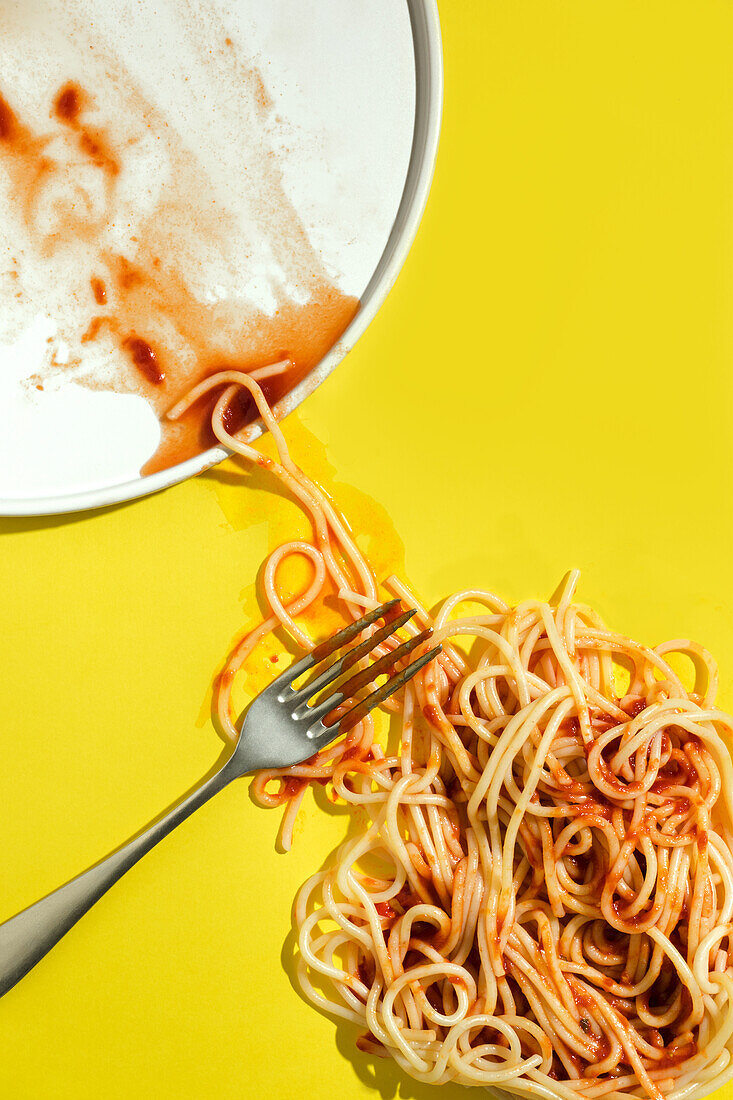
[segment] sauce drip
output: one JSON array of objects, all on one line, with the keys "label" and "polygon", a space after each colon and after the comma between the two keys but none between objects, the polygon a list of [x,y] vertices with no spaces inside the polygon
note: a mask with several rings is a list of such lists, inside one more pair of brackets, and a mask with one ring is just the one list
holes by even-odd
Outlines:
[{"label": "sauce drip", "polygon": [[147,381],[154,385],[161,385],[165,379],[165,373],[161,367],[158,356],[150,344],[146,340],[134,335],[124,339],[123,346],[133,364]]},{"label": "sauce drip", "polygon": [[95,302],[99,305],[105,305],[107,302],[107,291],[105,282],[101,279],[93,276],[90,283]]},{"label": "sauce drip", "polygon": [[82,109],[82,96],[81,89],[76,85],[71,83],[64,86],[57,95],[54,106],[54,112],[59,119],[67,123],[74,123],[77,121]]},{"label": "sauce drip", "polygon": [[17,133],[17,119],[14,113],[4,98],[0,95],[0,142],[9,143],[13,141]]},{"label": "sauce drip", "polygon": [[52,113],[65,125],[77,133],[78,147],[94,164],[110,176],[115,177],[120,173],[120,166],[116,157],[111,150],[109,143],[102,130],[89,127],[82,122],[81,117],[86,108],[88,100],[82,88],[74,82],[69,82],[59,90],[56,96]]}]

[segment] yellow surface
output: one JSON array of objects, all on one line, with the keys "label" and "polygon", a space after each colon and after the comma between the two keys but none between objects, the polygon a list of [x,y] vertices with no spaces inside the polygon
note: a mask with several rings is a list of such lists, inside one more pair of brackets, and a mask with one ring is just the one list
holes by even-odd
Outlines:
[{"label": "yellow surface", "polygon": [[[582,593],[617,627],[652,642],[671,635],[698,637],[721,658],[724,703],[733,706],[733,401],[732,397],[733,7],[725,0],[445,0],[442,7],[447,73],[445,127],[436,181],[418,241],[391,297],[359,346],[289,427],[297,459],[323,472],[322,441],[337,478],[386,506],[405,545],[408,576],[429,604],[461,585],[486,585],[511,598],[550,593],[569,565],[584,569]],[[210,680],[243,619],[243,604],[270,540],[295,522],[295,512],[258,482],[237,486],[232,467],[133,505],[72,519],[0,522],[2,715],[2,917],[10,915],[132,833],[208,769],[221,747],[206,716]],[[309,806],[292,855],[275,852],[278,815],[256,809],[243,783],[220,796],[135,869],[20,986],[0,1002],[2,1098],[352,1098],[432,1095],[353,1050],[353,1032],[317,1015],[295,994],[281,960],[295,888],[324,858],[344,830],[343,817],[322,818]],[[334,486],[381,546],[380,512]]]}]

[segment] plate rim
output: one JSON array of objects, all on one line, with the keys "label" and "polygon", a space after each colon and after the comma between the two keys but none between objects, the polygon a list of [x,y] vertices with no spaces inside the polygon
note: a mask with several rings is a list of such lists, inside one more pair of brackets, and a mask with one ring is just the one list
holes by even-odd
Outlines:
[{"label": "plate rim", "polygon": [[[416,105],[411,155],[401,200],[387,243],[363,294],[358,312],[344,333],[318,365],[309,372],[277,406],[279,420],[283,419],[303,402],[337,367],[371,324],[395,283],[411,249],[424,213],[433,179],[441,129],[443,101],[443,51],[437,0],[406,0],[411,23],[415,57]],[[194,457],[160,472],[130,481],[72,494],[11,499],[0,497],[0,517],[24,517],[60,515],[97,509],[140,499],[187,480],[223,461],[232,452],[217,445]],[[263,434],[262,421],[253,423],[253,439]]]}]

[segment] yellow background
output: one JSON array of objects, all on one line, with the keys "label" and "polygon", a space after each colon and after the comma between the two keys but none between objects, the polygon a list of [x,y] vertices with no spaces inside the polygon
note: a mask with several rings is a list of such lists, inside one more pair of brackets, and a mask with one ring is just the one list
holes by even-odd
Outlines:
[{"label": "yellow background", "polygon": [[[388,522],[360,493],[384,505],[405,545],[407,576],[430,605],[458,586],[489,586],[510,599],[550,593],[570,565],[583,568],[582,592],[615,626],[651,642],[670,636],[695,636],[721,658],[723,701],[733,707],[733,400],[732,396],[733,6],[726,0],[446,0],[441,4],[447,73],[444,131],[435,184],[420,235],[393,293],[357,349],[287,427],[297,459],[325,479],[386,561],[397,552]],[[10,915],[94,860],[143,824],[208,769],[221,749],[207,716],[210,680],[244,619],[254,577],[271,540],[299,523],[294,509],[231,466],[153,498],[96,515],[0,523],[2,718],[0,919]],[[290,856],[275,851],[279,815],[255,808],[243,783],[225,792],[141,863],[0,1006],[0,1096],[26,1098],[360,1097],[432,1094],[353,1050],[353,1032],[318,1015],[295,994],[281,960],[294,892],[343,834],[344,818],[319,816],[310,802]]]}]

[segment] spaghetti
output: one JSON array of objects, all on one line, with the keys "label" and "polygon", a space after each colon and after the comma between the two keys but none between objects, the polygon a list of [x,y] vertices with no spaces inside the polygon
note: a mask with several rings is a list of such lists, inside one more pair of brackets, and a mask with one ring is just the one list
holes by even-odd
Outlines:
[{"label": "spaghetti", "polygon": [[[399,746],[391,754],[380,746],[370,717],[304,765],[256,777],[254,791],[262,805],[285,805],[284,842],[288,847],[296,812],[309,782],[325,782],[350,807],[368,812],[369,824],[343,844],[333,862],[303,885],[296,902],[300,985],[316,1007],[362,1027],[361,1049],[392,1058],[421,1082],[490,1086],[528,1097],[647,1097],[694,1100],[733,1077],[733,768],[724,740],[733,720],[715,707],[717,672],[710,654],[690,641],[671,641],[652,649],[607,629],[591,609],[571,602],[578,576],[572,573],[554,602],[527,601],[512,608],[491,593],[472,589],[451,597],[433,619],[395,577],[384,585],[418,609],[413,631],[431,626],[444,651],[406,689],[398,710]],[[313,540],[287,543],[269,557],[263,587],[271,615],[234,650],[217,685],[217,707],[222,729],[236,736],[231,707],[232,680],[260,640],[281,625],[302,649],[314,645],[295,620],[333,581],[345,615],[354,618],[380,603],[375,578],[329,498],[290,460],[284,438],[255,380],[229,371],[206,380],[170,413],[174,418],[212,388],[221,389],[212,418],[216,437],[247,460],[270,467],[311,516]],[[227,429],[227,408],[245,387],[278,445],[277,464]],[[306,557],[313,577],[301,594],[285,604],[277,594],[276,571],[290,554]],[[695,664],[695,684],[687,690],[669,662],[669,653],[684,653]]]}]

